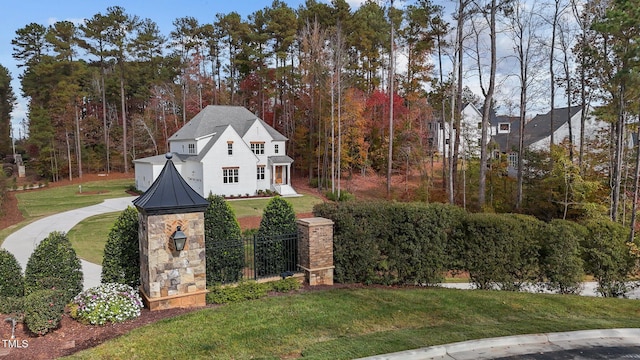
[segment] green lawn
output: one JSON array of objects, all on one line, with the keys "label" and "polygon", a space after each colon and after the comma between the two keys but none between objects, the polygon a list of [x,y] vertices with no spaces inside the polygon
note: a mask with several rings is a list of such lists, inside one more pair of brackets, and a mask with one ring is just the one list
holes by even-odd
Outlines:
[{"label": "green lawn", "polygon": [[[268,198],[257,198],[259,199],[236,200],[228,201],[235,213],[237,218],[252,216],[262,216],[263,211],[270,199]],[[308,213],[312,212],[313,206],[324,201],[320,198],[309,195],[304,195],[299,197],[287,197],[286,200],[291,203],[295,213]]]},{"label": "green lawn", "polygon": [[16,192],[16,197],[18,201],[18,207],[25,220],[6,229],[0,230],[0,245],[7,236],[29,223],[34,221],[42,217],[74,209],[101,203],[105,199],[128,196],[125,192],[133,183],[133,179],[119,179],[117,180],[110,180],[82,183],[82,193],[80,193],[78,185],[73,185],[42,189],[40,190],[23,191]]},{"label": "green lawn", "polygon": [[102,263],[104,248],[107,240],[108,234],[121,212],[114,212],[112,213],[98,215],[85,219],[74,227],[68,232],[68,236],[75,250],[79,257],[90,262],[101,265]]},{"label": "green lawn", "polygon": [[635,300],[488,291],[476,291],[428,288],[420,289],[398,289],[362,288],[310,292],[232,304],[198,311],[137,329],[121,337],[75,355],[71,359],[175,359],[276,359],[301,357],[312,359],[348,359],[466,340],[510,335],[608,328],[640,327],[640,302]]},{"label": "green lawn", "polygon": [[89,182],[82,184],[82,193],[80,193],[78,185],[73,185],[58,187],[36,191],[28,191],[16,193],[18,201],[18,207],[23,215],[27,220],[101,203],[105,199],[127,196],[125,192],[129,185],[133,185],[133,180],[129,179],[121,179],[119,180],[107,180],[103,181]]}]

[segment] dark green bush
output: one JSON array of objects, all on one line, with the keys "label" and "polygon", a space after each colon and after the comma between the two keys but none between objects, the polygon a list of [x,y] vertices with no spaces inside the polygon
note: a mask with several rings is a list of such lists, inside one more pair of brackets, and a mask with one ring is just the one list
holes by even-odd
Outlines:
[{"label": "dark green bush", "polygon": [[119,216],[110,231],[105,246],[102,266],[101,283],[116,283],[125,284],[135,288],[139,286],[140,282],[139,247],[139,222],[137,210],[133,207],[129,206]]},{"label": "dark green bush", "polygon": [[297,263],[297,249],[286,249],[278,239],[282,236],[297,233],[296,217],[292,206],[288,201],[278,196],[271,199],[264,210],[262,219],[258,230],[256,234],[255,249],[255,257],[256,261],[255,266],[258,276],[279,274]]},{"label": "dark green bush", "polygon": [[83,276],[80,262],[66,234],[61,232],[51,232],[47,238],[43,239],[33,252],[28,261],[25,271],[25,293],[30,294],[40,290],[48,290],[54,288],[63,292],[62,299],[62,303],[67,303],[82,290],[83,284]]},{"label": "dark green bush", "polygon": [[455,260],[448,250],[457,250],[454,246],[449,249],[449,242],[457,233],[464,210],[452,206],[437,204],[378,202],[356,202],[334,204],[320,204],[314,207],[314,215],[334,220],[334,249],[335,281],[345,283],[352,282],[394,284],[410,284],[431,285],[441,281],[444,273],[452,267]]},{"label": "dark green bush", "polygon": [[329,200],[334,201],[349,201],[355,199],[354,195],[344,190],[342,190],[341,189],[339,197],[337,191],[335,192],[329,191],[325,193],[325,195]]},{"label": "dark green bush", "polygon": [[574,222],[556,219],[552,221],[543,228],[540,255],[540,265],[541,269],[540,280],[546,289],[563,294],[576,294],[580,292],[584,275],[583,262],[581,255],[580,241],[584,241],[586,234],[586,228]]},{"label": "dark green bush", "polygon": [[65,299],[65,291],[57,290],[39,290],[29,294],[24,301],[24,322],[27,328],[33,333],[39,335],[44,335],[58,326],[63,314],[66,303]]},{"label": "dark green bush", "polygon": [[245,264],[244,253],[244,247],[239,224],[232,209],[228,203],[220,196],[209,195],[208,199],[209,205],[204,214],[205,224],[206,264],[207,285],[211,286],[217,283],[230,283],[239,281],[242,277],[242,271]]},{"label": "dark green bush", "polygon": [[583,252],[583,259],[585,263],[585,271],[594,276],[598,283],[598,292],[605,297],[615,297],[624,296],[630,289],[628,282],[631,273],[635,266],[636,259],[631,253],[628,243],[630,229],[606,219],[600,220],[591,220],[585,224],[587,232],[582,244]]},{"label": "dark green bush", "polygon": [[14,255],[9,252],[5,249],[0,249],[0,297],[18,297],[24,295],[24,281],[21,268]]},{"label": "dark green bush", "polygon": [[24,297],[0,296],[0,313],[8,315],[16,315],[21,316],[24,312]]},{"label": "dark green bush", "polygon": [[206,296],[206,302],[210,304],[222,304],[247,300],[259,299],[267,295],[270,286],[266,283],[258,283],[254,281],[248,281],[246,282],[241,282],[236,286],[227,286],[223,287],[219,285],[214,286],[208,289],[209,291]]},{"label": "dark green bush", "polygon": [[291,277],[276,281],[266,283],[270,291],[281,293],[288,293],[288,292],[300,289],[301,285],[300,281],[297,278]]},{"label": "dark green bush", "polygon": [[480,289],[491,289],[497,287],[504,290],[520,290],[523,285],[536,281],[538,274],[538,257],[539,245],[536,236],[541,230],[542,223],[531,217],[488,214],[469,214],[463,222],[463,227],[465,242],[462,257],[465,268],[469,273],[471,281]]},{"label": "dark green bush", "polygon": [[246,281],[238,283],[236,286],[227,286],[215,285],[208,288],[209,292],[206,296],[206,302],[209,304],[223,304],[248,300],[252,300],[261,298],[267,296],[269,291],[284,293],[297,290],[301,287],[300,281],[294,277],[271,282],[261,283],[253,281]]}]

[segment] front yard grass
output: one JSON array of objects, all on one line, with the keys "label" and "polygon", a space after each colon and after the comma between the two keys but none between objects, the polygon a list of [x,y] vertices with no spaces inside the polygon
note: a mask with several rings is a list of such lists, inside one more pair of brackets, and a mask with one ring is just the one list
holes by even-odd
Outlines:
[{"label": "front yard grass", "polygon": [[[104,246],[105,246],[108,234],[121,212],[116,212],[107,214],[97,215],[86,219],[82,221],[69,231],[68,235],[78,257],[96,264],[102,264]],[[270,199],[251,199],[249,200],[238,200],[229,202],[234,209],[237,218],[248,216],[261,216],[269,200]],[[301,197],[287,198],[291,203],[296,213],[304,213],[311,212],[314,204],[323,201],[319,198],[307,195]]]},{"label": "front yard grass", "polygon": [[129,186],[133,184],[133,179],[118,179],[116,180],[109,180],[89,182],[82,184],[82,193],[80,193],[78,185],[72,185],[16,192],[16,196],[19,210],[24,217],[23,221],[6,229],[0,230],[0,246],[5,238],[22,227],[42,217],[74,209],[98,204],[102,202],[106,199],[129,196],[126,192]]},{"label": "front yard grass", "polygon": [[[253,216],[262,216],[263,211],[270,199],[271,198],[252,198],[254,199],[231,200],[229,203],[233,209],[237,218]],[[303,196],[283,198],[287,201],[290,202],[296,214],[301,213],[308,213],[312,212],[314,204],[323,203],[321,198],[310,195],[303,195]]]},{"label": "front yard grass", "polygon": [[390,288],[352,288],[309,292],[237,303],[201,310],[146,326],[94,348],[76,354],[70,359],[172,359],[176,358],[195,359],[277,359],[302,357],[312,359],[349,359],[467,340],[511,335],[595,329],[640,327],[640,302],[636,300],[506,292],[433,288],[394,289]]},{"label": "front yard grass", "polygon": [[68,232],[68,236],[74,249],[79,257],[95,264],[102,265],[104,249],[109,232],[122,212],[114,212],[90,217],[82,221],[75,226]]},{"label": "front yard grass", "polygon": [[98,204],[107,199],[128,196],[125,192],[129,186],[133,184],[133,179],[118,179],[83,183],[81,193],[78,185],[70,185],[35,191],[27,191],[16,194],[19,209],[26,220],[37,218],[62,212],[74,209]]}]

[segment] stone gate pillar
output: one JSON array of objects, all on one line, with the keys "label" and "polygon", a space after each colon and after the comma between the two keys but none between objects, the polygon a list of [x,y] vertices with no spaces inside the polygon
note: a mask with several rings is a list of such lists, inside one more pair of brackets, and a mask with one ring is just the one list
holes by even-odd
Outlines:
[{"label": "stone gate pillar", "polygon": [[333,221],[329,219],[318,217],[297,220],[298,234],[298,262],[299,266],[305,273],[305,279],[311,286],[322,285],[332,285],[334,268],[333,257]]},{"label": "stone gate pillar", "polygon": [[[204,212],[209,205],[208,201],[193,190],[178,173],[168,154],[167,161],[161,173],[147,191],[133,202],[139,212],[139,234],[141,285],[140,289],[144,303],[151,310],[157,310],[181,307],[202,306],[206,305],[206,258],[204,228]],[[182,245],[173,238],[185,238],[183,249],[177,248]]]}]

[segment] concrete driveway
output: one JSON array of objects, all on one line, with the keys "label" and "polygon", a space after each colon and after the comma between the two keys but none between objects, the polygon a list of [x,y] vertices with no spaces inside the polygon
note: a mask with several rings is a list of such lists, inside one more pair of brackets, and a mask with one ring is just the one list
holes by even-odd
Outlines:
[{"label": "concrete driveway", "polygon": [[[132,205],[132,202],[136,197],[127,197],[108,199],[99,204],[91,206],[68,211],[46,217],[29,224],[8,236],[5,240],[2,246],[14,255],[24,270],[30,256],[40,241],[47,237],[50,232],[55,231],[67,232],[82,220],[92,216],[107,213],[121,211]],[[81,261],[83,274],[84,276],[84,288],[86,289],[100,284],[101,270],[101,266],[82,260]]]}]

